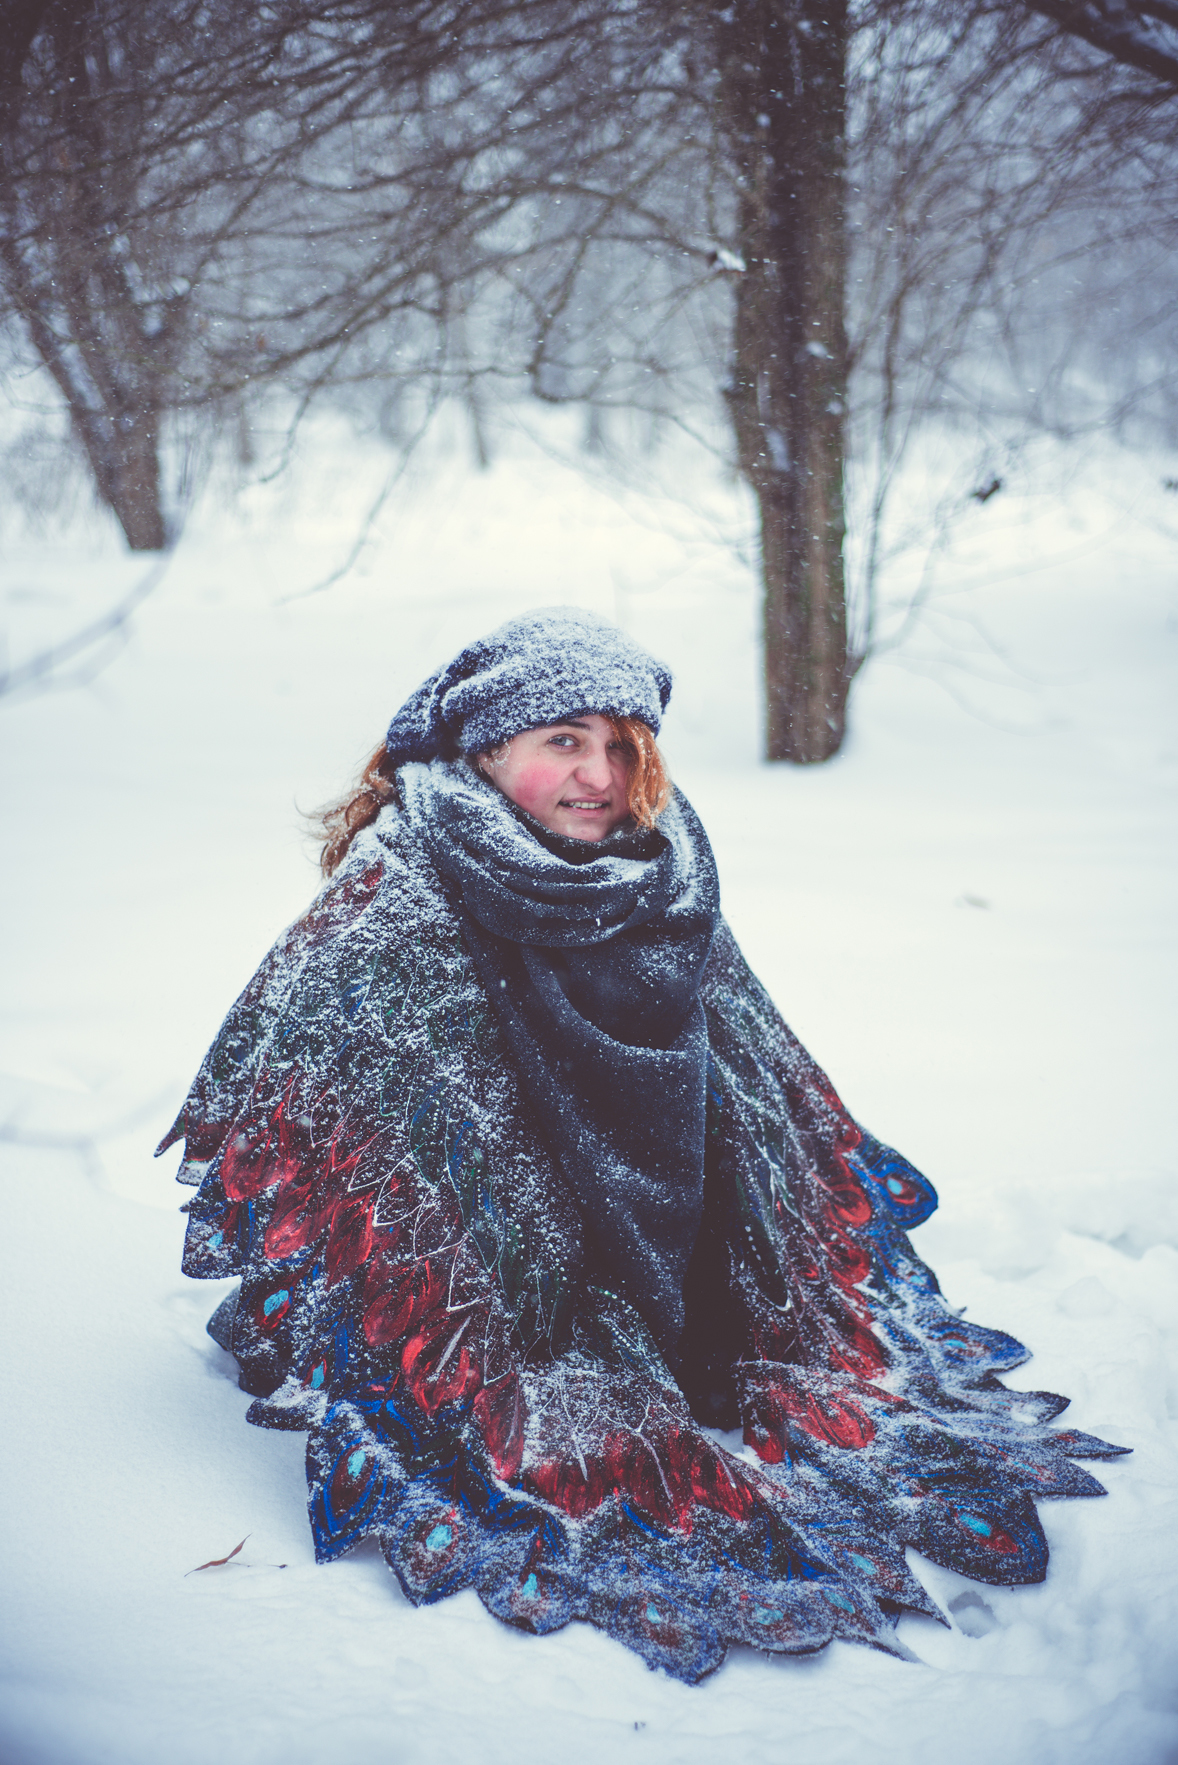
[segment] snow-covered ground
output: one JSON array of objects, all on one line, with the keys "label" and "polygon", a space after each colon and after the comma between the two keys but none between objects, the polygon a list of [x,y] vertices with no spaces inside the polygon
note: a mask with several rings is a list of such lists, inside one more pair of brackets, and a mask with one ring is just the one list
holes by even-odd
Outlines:
[{"label": "snow-covered ground", "polygon": [[[448,456],[416,467],[391,496],[354,571],[309,595],[344,559],[385,465],[324,424],[292,478],[198,515],[122,650],[90,685],[0,705],[5,828],[0,1123],[4,1136],[3,1672],[0,1759],[7,1765],[329,1765],[339,1761],[742,1761],[744,1765],[1155,1765],[1178,1758],[1178,1215],[1173,1124],[1178,638],[1178,498],[1161,488],[1167,462],[1045,457],[959,523],[937,569],[938,592],[904,649],[866,672],[845,753],[831,766],[802,772],[758,765],[754,587],[730,547],[744,516],[734,493],[685,472],[675,499],[584,481],[522,440],[485,475]],[[150,1159],[226,1006],[316,882],[297,814],[340,788],[411,686],[466,639],[519,609],[566,600],[614,615],[677,670],[665,749],[714,838],[728,915],[758,973],[861,1119],[938,1183],[942,1209],[915,1239],[952,1299],[1035,1350],[1016,1382],[1070,1393],[1069,1422],[1135,1449],[1101,1470],[1108,1499],[1044,1507],[1052,1565],[1040,1589],[979,1590],[917,1558],[913,1566],[956,1622],[904,1621],[912,1664],[838,1644],[809,1661],[736,1653],[699,1689],[668,1681],[588,1627],[539,1641],[497,1625],[470,1594],[415,1612],[372,1549],[316,1569],[305,1519],[300,1437],[250,1430],[227,1360],[202,1331],[220,1291],[181,1278],[173,1162]],[[13,539],[4,550],[4,609],[13,660],[120,599],[150,567],[82,520],[65,540]],[[248,1536],[233,1565],[185,1574]]]}]

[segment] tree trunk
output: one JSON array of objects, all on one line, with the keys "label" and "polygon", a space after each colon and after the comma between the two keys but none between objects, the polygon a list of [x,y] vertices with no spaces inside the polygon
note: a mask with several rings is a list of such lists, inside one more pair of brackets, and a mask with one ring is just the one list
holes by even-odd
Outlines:
[{"label": "tree trunk", "polygon": [[141,399],[119,416],[86,408],[59,379],[70,403],[74,427],[89,460],[98,491],[119,522],[130,550],[161,550],[168,544],[162,505],[157,413]]},{"label": "tree trunk", "polygon": [[122,528],[129,548],[134,551],[163,549],[168,542],[162,503],[157,419],[155,413],[140,406],[122,426],[113,426],[107,443],[112,489],[106,498]]},{"label": "tree trunk", "polygon": [[[158,413],[135,387],[116,387],[109,363],[102,364],[106,373],[86,372],[80,365],[86,352],[64,346],[44,311],[50,305],[7,240],[3,248],[8,283],[31,338],[66,402],[76,437],[86,455],[98,493],[119,522],[130,550],[161,550],[167,545],[159,457]],[[102,405],[95,403],[96,384],[108,395]]]},{"label": "tree trunk", "polygon": [[[94,91],[99,69],[108,65],[86,36],[96,9],[93,0],[77,0],[67,9],[25,4],[19,10],[22,29],[0,63],[0,262],[9,297],[67,404],[75,435],[86,455],[98,493],[117,518],[131,550],[160,550],[167,544],[159,455],[159,413],[171,363],[170,309],[150,324],[135,288],[113,179],[126,173],[131,156],[126,141],[104,135]],[[49,90],[39,95],[42,131],[51,137],[51,151],[21,140],[22,66],[43,23]]]},{"label": "tree trunk", "polygon": [[741,470],[756,493],[760,510],[764,591],[763,635],[767,717],[767,758],[807,763],[828,759],[842,744],[849,680],[843,554],[843,464],[847,353],[843,305],[846,264],[844,175],[845,71],[848,32],[846,0],[737,0],[719,15],[723,102],[728,136],[741,182],[740,243],[744,269],[736,284],[732,374],[728,395]]}]

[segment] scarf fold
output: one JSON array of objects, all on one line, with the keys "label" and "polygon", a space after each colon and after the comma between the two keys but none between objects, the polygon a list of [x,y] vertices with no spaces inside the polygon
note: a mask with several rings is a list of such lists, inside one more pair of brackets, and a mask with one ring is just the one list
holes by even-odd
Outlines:
[{"label": "scarf fold", "polygon": [[689,803],[678,793],[655,831],[620,830],[603,842],[582,842],[551,833],[514,805],[464,761],[404,765],[397,774],[407,822],[454,893],[468,943],[542,1130],[584,1217],[602,1280],[619,1288],[645,1318],[672,1364],[684,1321],[683,1282],[699,1229],[703,1197],[707,1032],[699,988],[719,915],[718,881],[709,842]]}]

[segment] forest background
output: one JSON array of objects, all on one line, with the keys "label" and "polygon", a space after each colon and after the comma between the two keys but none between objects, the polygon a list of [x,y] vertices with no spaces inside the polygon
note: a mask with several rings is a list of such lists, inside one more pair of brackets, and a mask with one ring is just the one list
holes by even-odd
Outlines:
[{"label": "forest background", "polygon": [[9,0],[0,83],[3,219],[0,270],[10,386],[26,408],[52,383],[50,412],[9,446],[9,472],[44,509],[47,459],[73,447],[133,550],[166,549],[216,448],[233,436],[243,471],[255,464],[255,431],[278,414],[290,444],[311,407],[334,404],[404,454],[444,404],[462,403],[480,461],[492,456],[497,414],[528,397],[581,411],[586,449],[619,465],[675,425],[740,476],[756,500],[767,758],[813,763],[839,750],[854,674],[880,645],[879,574],[893,544],[890,495],[915,441],[948,428],[981,446],[969,495],[982,502],[1002,487],[1002,459],[1031,433],[1174,440],[1173,179],[1178,111],[1178,12],[1169,0],[1088,0],[1032,6],[983,0],[871,0],[859,6],[752,0],[668,7],[645,0],[404,0],[285,1],[244,11],[222,0]]},{"label": "forest background", "polygon": [[[12,1260],[6,1337],[17,1372],[4,1452],[10,1605],[0,1734],[13,1762],[323,1758],[349,1740],[404,1759],[512,1756],[515,1709],[536,1743],[570,1759],[648,1738],[665,1758],[700,1760],[733,1735],[750,1758],[851,1759],[868,1743],[882,1760],[1163,1762],[1178,1743],[1173,1635],[1177,1501],[1178,1219],[1162,1098],[1173,1066],[1178,448],[1174,255],[1178,158],[1178,5],[1131,0],[646,3],[139,0],[6,0],[0,34],[0,283],[3,780],[17,857],[4,878],[7,998],[0,1021],[0,1137]],[[1108,1503],[1045,1511],[1055,1558],[1044,1590],[980,1594],[918,1566],[954,1623],[951,1635],[905,1634],[925,1666],[915,1692],[885,1662],[735,1663],[693,1702],[614,1663],[584,1634],[522,1654],[460,1603],[414,1615],[365,1559],[344,1587],[304,1563],[297,1451],[249,1430],[202,1323],[218,1294],[181,1286],[169,1181],[148,1155],[231,995],[313,887],[295,812],[336,792],[402,696],[473,633],[526,606],[567,599],[600,607],[676,667],[667,752],[715,839],[728,917],[786,1014],[866,1121],[930,1171],[944,1204],[918,1243],[958,1301],[1036,1348],[1028,1379],[1072,1393],[1076,1424],[1135,1446]],[[182,1579],[255,1525],[286,1582],[265,1564]]]}]

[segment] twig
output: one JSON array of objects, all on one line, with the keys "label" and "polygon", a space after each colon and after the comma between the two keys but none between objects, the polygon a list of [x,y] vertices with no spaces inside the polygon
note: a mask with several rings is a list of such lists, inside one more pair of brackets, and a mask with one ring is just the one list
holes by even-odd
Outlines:
[{"label": "twig", "polygon": [[[238,1557],[250,1535],[246,1535],[226,1556],[218,1559],[212,1559],[186,1572],[184,1578],[190,1575],[212,1567],[253,1567],[250,1563],[239,1563],[232,1560]],[[265,1565],[280,1570],[288,1567],[285,1563]]]},{"label": "twig", "polygon": [[412,456],[423,439],[432,421],[439,402],[438,397],[431,397],[426,413],[418,427],[405,446],[401,458],[390,473],[372,505],[344,562],[326,577],[308,588],[299,590],[280,598],[277,604],[283,605],[319,594],[335,584],[351,571],[368,541],[373,527],[392,493],[406,472]]},{"label": "twig", "polygon": [[91,1176],[101,1178],[103,1173],[100,1148],[102,1142],[128,1131],[157,1110],[171,1093],[171,1087],[166,1091],[155,1095],[114,1122],[88,1133],[71,1134],[58,1132],[22,1129],[13,1118],[0,1123],[0,1143],[31,1149],[71,1152],[79,1157]]},{"label": "twig", "polygon": [[124,599],[99,619],[63,641],[0,673],[0,698],[14,695],[25,690],[51,690],[65,683],[53,678],[54,672],[70,659],[84,653],[125,627],[131,615],[160,584],[174,554],[170,549],[152,567]]},{"label": "twig", "polygon": [[246,1535],[227,1555],[219,1559],[212,1559],[187,1572],[185,1578],[189,1575],[212,1567],[228,1565],[241,1552],[250,1535]]}]

